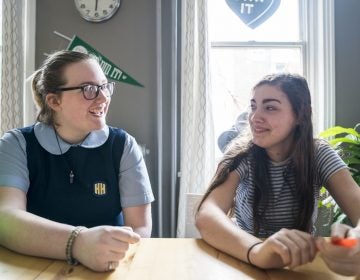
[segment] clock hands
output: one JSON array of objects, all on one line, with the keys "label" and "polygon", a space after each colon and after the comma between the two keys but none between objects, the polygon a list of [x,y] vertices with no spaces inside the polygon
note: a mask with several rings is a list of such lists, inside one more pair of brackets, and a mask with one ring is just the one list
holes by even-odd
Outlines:
[{"label": "clock hands", "polygon": [[76,8],[82,17],[86,20],[92,22],[97,22],[99,23],[108,20],[113,17],[119,8],[122,0],[72,0],[75,2]]}]

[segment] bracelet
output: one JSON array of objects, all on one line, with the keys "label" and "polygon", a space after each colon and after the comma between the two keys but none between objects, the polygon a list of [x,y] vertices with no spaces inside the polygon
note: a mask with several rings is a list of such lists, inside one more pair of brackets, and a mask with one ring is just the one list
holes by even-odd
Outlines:
[{"label": "bracelet", "polygon": [[78,263],[78,261],[74,258],[73,257],[72,251],[74,242],[76,238],[82,230],[86,229],[85,227],[79,226],[73,229],[67,241],[66,248],[66,252],[65,250],[66,255],[66,259],[68,264],[73,265],[77,265]]},{"label": "bracelet", "polygon": [[257,242],[252,245],[248,248],[247,255],[247,260],[249,264],[253,265],[251,261],[250,260],[250,253],[251,251],[255,246],[260,244],[264,242],[262,241],[258,242]]}]

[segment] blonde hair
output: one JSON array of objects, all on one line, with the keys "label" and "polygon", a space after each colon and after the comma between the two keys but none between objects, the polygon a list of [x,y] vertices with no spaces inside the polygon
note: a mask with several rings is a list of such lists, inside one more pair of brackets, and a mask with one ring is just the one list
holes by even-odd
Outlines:
[{"label": "blonde hair", "polygon": [[93,57],[87,54],[82,53],[74,51],[63,50],[54,53],[48,57],[42,64],[40,68],[33,74],[32,79],[32,89],[33,99],[38,109],[38,112],[36,120],[44,123],[50,125],[54,125],[54,112],[48,105],[46,101],[46,95],[50,92],[56,92],[56,89],[66,84],[66,81],[64,77],[64,71],[67,66],[71,64],[90,59],[94,59]]}]

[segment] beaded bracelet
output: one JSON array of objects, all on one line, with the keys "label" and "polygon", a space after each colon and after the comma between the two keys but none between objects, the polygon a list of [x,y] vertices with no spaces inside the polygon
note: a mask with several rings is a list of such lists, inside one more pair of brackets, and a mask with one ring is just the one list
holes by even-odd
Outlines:
[{"label": "beaded bracelet", "polygon": [[74,258],[73,257],[72,251],[74,242],[76,238],[82,230],[86,229],[85,227],[79,226],[73,229],[67,241],[66,248],[66,252],[65,250],[66,255],[67,263],[71,265],[77,265],[78,263],[78,261]]},{"label": "beaded bracelet", "polygon": [[247,260],[249,264],[253,265],[251,261],[250,260],[250,253],[251,251],[255,246],[260,244],[264,242],[262,241],[258,242],[257,242],[252,245],[248,248],[247,255]]}]

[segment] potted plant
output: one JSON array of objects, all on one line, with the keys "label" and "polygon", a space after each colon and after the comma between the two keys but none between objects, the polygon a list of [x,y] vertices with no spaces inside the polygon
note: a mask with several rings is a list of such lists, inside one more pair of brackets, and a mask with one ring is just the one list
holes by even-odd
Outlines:
[{"label": "potted plant", "polygon": [[[346,128],[339,126],[332,127],[324,131],[319,134],[320,137],[328,140],[330,145],[337,151],[340,156],[348,166],[352,176],[360,187],[360,122],[353,128]],[[320,200],[319,207],[323,207],[332,208],[333,212],[332,215],[332,219],[331,223],[337,222],[344,223],[350,223],[346,216],[329,194],[324,200]],[[326,191],[324,187],[321,190],[320,194],[324,194]]]}]

